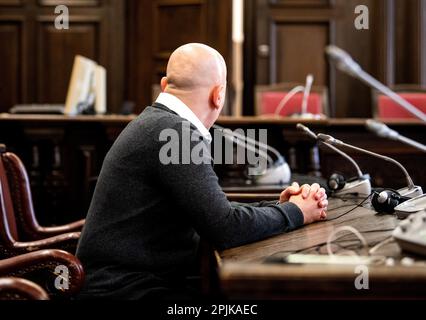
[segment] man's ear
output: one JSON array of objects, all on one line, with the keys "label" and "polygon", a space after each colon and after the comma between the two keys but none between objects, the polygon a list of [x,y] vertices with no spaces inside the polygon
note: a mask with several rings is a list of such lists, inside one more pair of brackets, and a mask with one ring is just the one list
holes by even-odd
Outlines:
[{"label": "man's ear", "polygon": [[163,77],[161,80],[161,84],[160,82],[161,87],[161,91],[164,92],[165,92],[166,88],[168,84],[168,80],[167,77]]},{"label": "man's ear", "polygon": [[222,85],[220,85],[213,88],[211,99],[212,97],[212,103],[215,108],[218,109],[222,108],[223,104],[224,104],[225,94],[224,86]]}]

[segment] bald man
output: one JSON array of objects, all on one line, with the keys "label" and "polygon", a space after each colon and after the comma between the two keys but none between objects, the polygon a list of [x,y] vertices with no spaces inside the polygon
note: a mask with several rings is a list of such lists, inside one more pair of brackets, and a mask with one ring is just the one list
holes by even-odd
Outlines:
[{"label": "bald man", "polygon": [[[299,187],[297,183],[282,192],[280,199],[272,203],[242,204],[230,203],[219,185],[208,154],[200,156],[207,161],[183,161],[185,151],[192,151],[201,145],[208,146],[212,140],[209,130],[220,114],[224,104],[226,92],[226,63],[216,50],[201,44],[188,44],[179,48],[171,55],[167,68],[167,76],[161,80],[162,92],[154,104],[146,109],[124,129],[105,158],[79,244],[77,254],[86,270],[86,283],[80,298],[140,299],[197,297],[196,288],[188,288],[187,276],[196,274],[200,237],[219,249],[230,248],[292,230],[306,224],[324,219],[328,202],[324,190],[317,185]],[[171,144],[183,152],[180,161],[167,161],[162,150]]]}]

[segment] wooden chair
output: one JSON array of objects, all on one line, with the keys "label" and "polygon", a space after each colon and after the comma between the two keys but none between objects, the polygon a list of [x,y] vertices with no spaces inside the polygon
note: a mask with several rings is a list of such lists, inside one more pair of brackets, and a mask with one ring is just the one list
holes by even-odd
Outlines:
[{"label": "wooden chair", "polygon": [[[280,83],[278,84],[256,86],[255,93],[255,107],[256,115],[260,116],[265,115],[276,115],[276,111],[284,97],[294,88],[301,84],[291,83]],[[307,108],[307,112],[316,115],[329,116],[328,95],[326,87],[318,86],[313,86],[308,99]],[[300,114],[302,110],[303,92],[295,94],[288,102],[278,115],[286,117],[296,114]]]},{"label": "wooden chair", "polygon": [[[84,283],[84,270],[79,260],[74,256],[67,252],[59,250],[41,250],[11,258],[0,260],[0,277],[5,278],[10,278],[0,282],[0,299],[6,297],[11,293],[18,294],[18,297],[44,299],[51,297],[56,298],[68,298],[76,295],[81,289]],[[29,290],[25,296],[22,292],[22,290]],[[15,278],[23,278],[26,280],[18,280]],[[10,279],[11,277],[16,279]]]},{"label": "wooden chair", "polygon": [[[0,244],[0,258],[4,258],[11,257],[41,249],[62,249],[74,253],[76,249],[77,243],[80,236],[80,232],[65,232],[76,228],[74,227],[81,227],[81,223],[77,223],[69,227],[65,227],[43,228],[38,226],[38,224],[29,224],[26,218],[23,214],[29,212],[22,209],[21,202],[14,206],[6,173],[4,169],[3,162],[5,154],[0,147]],[[15,216],[15,207],[19,208],[21,215]],[[21,191],[14,189],[15,195]],[[27,229],[24,228],[35,227],[35,229]],[[34,223],[35,219],[33,216],[32,222]],[[31,232],[24,233],[28,230]]]},{"label": "wooden chair", "polygon": [[[411,119],[416,117],[407,111],[388,97],[382,94],[378,90],[373,90],[373,117],[380,119]],[[402,97],[423,112],[426,113],[426,87],[417,85],[397,85],[390,88],[396,92]]]},{"label": "wooden chair", "polygon": [[33,282],[20,278],[9,277],[11,278],[0,278],[0,300],[50,300],[49,296],[46,291],[39,286]]},{"label": "wooden chair", "polygon": [[28,177],[27,172],[22,162],[17,155],[6,151],[6,146],[0,144],[0,174],[1,192],[6,212],[5,214],[8,222],[11,233],[16,240],[25,241],[29,241],[40,240],[49,237],[60,235],[65,233],[81,231],[84,224],[84,219],[66,225],[51,227],[40,226],[35,216],[30,187],[30,183]]}]

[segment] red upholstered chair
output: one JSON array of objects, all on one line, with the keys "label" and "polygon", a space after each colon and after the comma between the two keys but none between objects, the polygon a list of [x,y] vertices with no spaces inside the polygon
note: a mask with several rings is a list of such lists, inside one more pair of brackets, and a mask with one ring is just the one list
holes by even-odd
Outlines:
[{"label": "red upholstered chair", "polygon": [[[31,202],[24,202],[30,199],[29,187],[24,195],[29,198],[15,198],[16,204],[12,200],[12,195],[20,195],[21,190],[14,185],[10,188],[8,177],[4,164],[9,163],[6,159],[18,159],[10,155],[5,153],[5,148],[0,145],[0,258],[11,257],[41,249],[62,249],[74,253],[80,236],[80,232],[66,232],[81,229],[82,221],[69,226],[65,226],[49,228],[40,227],[37,223],[33,215]],[[15,171],[13,181],[20,183],[19,185],[25,185],[18,177]],[[15,215],[15,208],[18,208],[19,215]],[[29,204],[29,208],[24,206]],[[29,212],[25,208],[31,209]],[[13,190],[12,194],[10,190]]]},{"label": "red upholstered chair", "polygon": [[7,152],[5,145],[0,145],[0,177],[2,201],[6,211],[5,215],[8,221],[10,231],[16,240],[25,241],[32,241],[60,235],[65,233],[81,231],[84,224],[84,219],[66,225],[51,227],[40,226],[37,221],[34,211],[29,181],[26,169],[18,156],[13,153]]},{"label": "red upholstered chair", "polygon": [[[280,104],[280,103],[291,90],[297,86],[297,84],[288,84],[282,83],[273,85],[259,86],[256,87],[256,115],[275,115]],[[327,93],[327,89],[319,86],[313,86],[308,99],[307,112],[316,115],[329,116]],[[286,104],[279,114],[279,116],[287,117],[296,114],[300,114],[302,110],[303,92],[295,94]]]},{"label": "red upholstered chair", "polygon": [[[404,119],[417,118],[407,111],[392,100],[386,96],[377,91],[373,91],[373,98],[374,114],[375,118],[384,119]],[[423,112],[426,113],[426,87],[424,87],[413,85],[399,85],[391,88],[396,92],[402,97]]]},{"label": "red upholstered chair", "polygon": [[45,290],[38,285],[31,281],[20,278],[8,277],[10,278],[0,278],[0,300],[49,300],[49,296]]},{"label": "red upholstered chair", "polygon": [[[37,284],[37,286],[28,282],[21,280],[11,279],[0,281],[0,298],[15,298],[7,295],[7,292],[17,294],[19,298],[22,294],[22,298],[31,298],[44,299],[49,297],[56,298],[68,298],[77,294],[83,286],[85,277],[83,268],[79,260],[74,256],[67,252],[59,250],[41,250],[11,258],[0,260],[0,277],[5,278],[23,278]],[[20,290],[30,290],[25,296]],[[4,288],[5,292],[1,293]]]}]

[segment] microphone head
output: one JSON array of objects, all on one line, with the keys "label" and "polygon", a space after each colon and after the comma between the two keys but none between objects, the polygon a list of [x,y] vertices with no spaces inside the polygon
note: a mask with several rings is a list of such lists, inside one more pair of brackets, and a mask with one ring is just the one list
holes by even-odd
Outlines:
[{"label": "microphone head", "polygon": [[297,129],[303,131],[309,130],[308,129],[308,128],[302,124],[300,123],[299,122],[296,126]]},{"label": "microphone head", "polygon": [[318,139],[316,134],[313,132],[307,127],[300,123],[299,122],[296,126],[296,128],[302,131],[303,131],[312,138],[316,140]]},{"label": "microphone head", "polygon": [[306,87],[311,87],[314,81],[314,76],[312,74],[308,74],[307,78],[306,79]]},{"label": "microphone head", "polygon": [[353,76],[357,76],[361,69],[360,65],[354,61],[352,57],[345,51],[338,47],[333,45],[331,45],[326,47],[325,51],[331,61],[335,63],[338,69]]},{"label": "microphone head", "polygon": [[332,136],[320,133],[320,134],[317,135],[317,138],[322,141],[327,143],[334,144],[335,144],[336,141]]},{"label": "microphone head", "polygon": [[392,138],[396,137],[395,134],[397,135],[396,131],[395,131],[391,129],[386,125],[382,123],[372,119],[370,119],[366,121],[366,128],[377,135],[384,138]]}]

